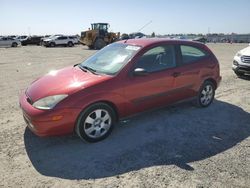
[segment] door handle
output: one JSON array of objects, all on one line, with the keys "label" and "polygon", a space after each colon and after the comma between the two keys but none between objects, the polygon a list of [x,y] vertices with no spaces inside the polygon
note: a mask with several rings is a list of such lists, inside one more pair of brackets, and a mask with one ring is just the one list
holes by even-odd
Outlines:
[{"label": "door handle", "polygon": [[171,75],[174,77],[177,77],[181,75],[181,73],[179,72],[175,72]]}]

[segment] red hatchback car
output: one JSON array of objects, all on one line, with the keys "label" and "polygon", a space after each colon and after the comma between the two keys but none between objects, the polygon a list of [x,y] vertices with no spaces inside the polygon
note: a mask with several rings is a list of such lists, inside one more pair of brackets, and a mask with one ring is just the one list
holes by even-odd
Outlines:
[{"label": "red hatchback car", "polygon": [[31,131],[40,136],[57,135],[75,132],[82,138],[90,142],[94,142],[99,141],[107,137],[111,132],[117,120],[154,108],[177,102],[186,99],[195,99],[200,107],[206,107],[210,105],[214,98],[215,91],[218,86],[221,79],[218,61],[213,53],[202,43],[180,40],[152,39],[136,39],[122,41],[109,45],[96,53],[85,61],[79,64],[56,71],[51,72],[32,83],[20,97],[20,103],[23,113],[24,119]]}]

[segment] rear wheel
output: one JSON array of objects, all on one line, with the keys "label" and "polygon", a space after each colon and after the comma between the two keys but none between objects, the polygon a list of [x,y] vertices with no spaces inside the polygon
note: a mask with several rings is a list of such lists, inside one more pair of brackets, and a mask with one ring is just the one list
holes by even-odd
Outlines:
[{"label": "rear wheel", "polygon": [[98,50],[104,47],[106,44],[104,40],[100,38],[96,39],[96,40],[94,44],[94,49],[97,49]]},{"label": "rear wheel", "polygon": [[114,126],[115,118],[115,113],[113,109],[108,105],[104,103],[97,103],[92,105],[82,112],[79,117],[77,123],[76,128],[76,132],[80,138],[81,138],[89,142],[97,142],[102,140],[109,136]]},{"label": "rear wheel", "polygon": [[69,43],[68,41],[68,47],[73,47],[74,44],[70,41]]},{"label": "rear wheel", "polygon": [[13,44],[12,42],[12,47],[17,47],[17,43],[15,41]]},{"label": "rear wheel", "polygon": [[215,88],[214,84],[210,81],[205,81],[201,87],[199,91],[199,93],[197,99],[197,105],[200,107],[206,107],[208,106],[213,102],[215,93]]}]

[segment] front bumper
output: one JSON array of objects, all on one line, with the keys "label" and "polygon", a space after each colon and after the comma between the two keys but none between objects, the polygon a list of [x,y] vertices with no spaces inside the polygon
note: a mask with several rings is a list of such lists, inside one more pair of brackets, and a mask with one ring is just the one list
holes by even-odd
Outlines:
[{"label": "front bumper", "polygon": [[48,41],[44,41],[43,40],[42,45],[47,47],[50,46],[50,42]]},{"label": "front bumper", "polygon": [[250,63],[248,62],[243,62],[242,60],[242,56],[235,56],[233,61],[232,68],[234,72],[239,73],[243,73],[250,74]]},{"label": "front bumper", "polygon": [[81,111],[80,109],[70,108],[60,109],[44,110],[40,110],[35,108],[29,103],[27,99],[28,99],[24,92],[22,93],[19,99],[20,106],[22,110],[24,119],[29,129],[34,133],[39,136],[47,136],[62,135],[72,133],[74,130],[75,123],[79,114]]},{"label": "front bumper", "polygon": [[249,66],[245,65],[242,65],[237,62],[234,62],[232,66],[233,71],[237,72],[242,73],[250,74],[250,63]]}]

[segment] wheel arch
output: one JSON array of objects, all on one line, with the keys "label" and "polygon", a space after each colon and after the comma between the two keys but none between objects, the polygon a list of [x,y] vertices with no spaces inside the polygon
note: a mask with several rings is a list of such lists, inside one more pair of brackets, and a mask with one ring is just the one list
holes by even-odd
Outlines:
[{"label": "wheel arch", "polygon": [[12,42],[11,46],[14,47],[14,46],[18,46],[17,42],[13,41],[15,42]]},{"label": "wheel arch", "polygon": [[78,131],[78,127],[77,129],[79,120],[81,117],[83,112],[91,106],[95,104],[106,104],[111,107],[114,111],[115,115],[115,121],[116,123],[119,119],[119,116],[118,109],[114,103],[110,101],[106,100],[98,100],[100,101],[96,101],[89,104],[81,110],[77,117],[76,122],[75,120],[74,131],[78,132],[76,131]]},{"label": "wheel arch", "polygon": [[100,100],[102,101],[98,101],[91,104],[92,105],[96,103],[103,103],[108,105],[114,110],[115,116],[115,121],[117,122],[119,119],[119,114],[117,106],[112,102],[107,100]]},{"label": "wheel arch", "polygon": [[214,83],[212,84],[216,87],[214,88],[217,89],[217,81],[216,83],[215,79],[211,78],[208,78],[204,80],[204,82],[208,81],[212,83]]}]

